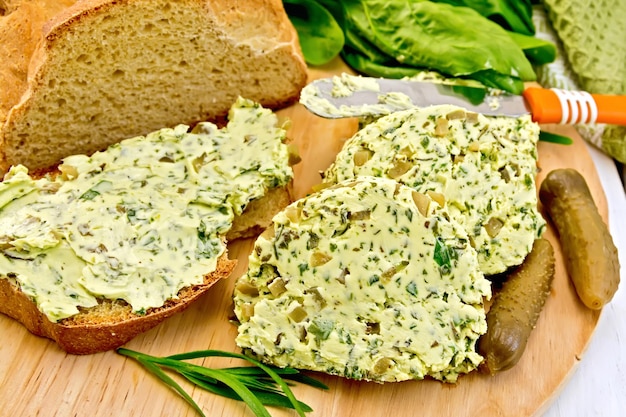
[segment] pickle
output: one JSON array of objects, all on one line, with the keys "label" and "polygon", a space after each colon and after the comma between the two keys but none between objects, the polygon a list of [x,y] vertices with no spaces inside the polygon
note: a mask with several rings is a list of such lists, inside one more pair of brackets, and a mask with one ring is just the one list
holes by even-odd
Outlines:
[{"label": "pickle", "polygon": [[485,358],[480,367],[482,371],[492,374],[509,369],[519,361],[526,347],[529,336],[534,328],[548,296],[555,273],[555,261],[553,247],[547,239],[536,239],[531,251],[522,264],[511,272],[504,283],[500,291],[495,294],[493,302],[487,314],[487,332],[478,340],[478,351]]},{"label": "pickle", "polygon": [[620,270],[618,253],[608,229],[600,215],[585,180],[580,173],[572,169],[558,169],[550,172],[540,186],[539,197],[558,232],[567,271],[581,301],[591,309],[600,309],[613,298],[620,282]]}]

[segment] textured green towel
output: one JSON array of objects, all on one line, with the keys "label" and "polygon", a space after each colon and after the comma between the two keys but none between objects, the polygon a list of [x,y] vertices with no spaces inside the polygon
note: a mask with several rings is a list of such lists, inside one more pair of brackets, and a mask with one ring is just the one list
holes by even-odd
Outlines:
[{"label": "textured green towel", "polygon": [[626,0],[543,0],[551,23],[562,42],[568,59],[583,88],[593,93],[620,94],[626,94]]},{"label": "textured green towel", "polygon": [[[537,31],[537,36],[552,40],[559,49],[559,58],[555,62],[537,69],[539,82],[548,87],[555,87],[567,89],[583,89],[592,93],[615,94],[626,95],[626,0],[543,0],[545,10],[539,6],[535,8],[533,18]],[[598,125],[596,126],[578,126],[577,128],[582,137],[593,143],[620,162],[626,162],[626,127],[620,126]]]}]

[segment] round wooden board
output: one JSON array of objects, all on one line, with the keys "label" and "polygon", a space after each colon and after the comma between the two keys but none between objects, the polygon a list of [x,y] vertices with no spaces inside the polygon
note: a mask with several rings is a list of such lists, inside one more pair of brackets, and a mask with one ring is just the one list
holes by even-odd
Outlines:
[{"label": "round wooden board", "polygon": [[[295,395],[315,409],[309,416],[329,416],[392,415],[396,417],[417,415],[434,416],[530,416],[540,414],[559,391],[581,359],[599,318],[599,312],[588,310],[579,301],[567,276],[557,238],[550,226],[546,236],[553,243],[557,257],[557,271],[552,291],[523,357],[516,367],[493,377],[475,373],[464,376],[454,385],[427,380],[384,384],[358,382],[322,374],[313,374],[329,386],[328,392],[300,385],[294,388]],[[0,414],[20,416],[108,416],[112,415],[147,416],[195,416],[195,412],[177,395],[136,363],[113,352],[84,356],[67,355],[52,342],[31,335],[21,325],[5,316],[0,316],[1,341],[0,350]],[[240,260],[232,277],[216,284],[209,293],[187,310],[130,342],[128,348],[156,355],[166,355],[207,348],[235,351],[236,327],[229,321],[232,316],[231,294],[234,282],[245,271],[253,240],[242,240],[229,244],[230,257]],[[302,160],[295,168],[294,196],[302,198],[320,179],[319,172],[329,166],[342,144],[358,129],[356,120],[324,120],[309,113],[301,105],[297,104],[278,113],[293,122],[289,135],[299,147]],[[540,182],[550,170],[562,167],[574,167],[585,176],[602,216],[607,220],[607,203],[593,163],[582,140],[572,128],[545,125],[545,129],[574,138],[573,146],[539,143]],[[197,389],[179,380],[208,416],[252,416],[243,403],[222,398]],[[311,79],[334,74],[347,69],[337,61],[327,66],[311,70]],[[207,366],[220,367],[242,363],[237,361],[211,358],[202,362]],[[296,416],[292,411],[271,409],[273,416]]]}]

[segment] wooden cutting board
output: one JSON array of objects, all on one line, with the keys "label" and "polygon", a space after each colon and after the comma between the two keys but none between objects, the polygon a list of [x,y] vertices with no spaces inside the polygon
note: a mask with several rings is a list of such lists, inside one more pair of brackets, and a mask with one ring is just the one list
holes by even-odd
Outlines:
[{"label": "wooden cutting board", "polygon": [[[475,373],[461,377],[455,385],[426,381],[380,384],[354,381],[320,374],[313,375],[327,384],[330,390],[324,391],[306,386],[297,386],[294,390],[297,397],[314,408],[310,416],[458,416],[530,416],[540,414],[558,393],[580,360],[584,360],[584,352],[601,313],[588,310],[579,302],[566,273],[557,238],[551,226],[546,233],[556,249],[557,271],[552,291],[523,357],[515,368],[493,377]],[[195,412],[176,394],[133,361],[112,352],[83,356],[67,355],[49,340],[32,336],[21,325],[5,316],[0,316],[0,414],[10,416],[195,416]],[[216,284],[209,293],[184,312],[130,342],[128,348],[155,355],[166,355],[208,348],[235,351],[236,328],[229,320],[232,316],[231,294],[235,279],[245,271],[253,240],[243,240],[229,244],[230,257],[239,259],[239,264],[231,277]],[[295,167],[295,197],[303,197],[320,179],[319,172],[328,167],[346,139],[358,129],[356,120],[325,120],[311,114],[297,104],[278,113],[293,122],[289,135],[299,147],[303,161]],[[607,221],[607,203],[593,163],[582,140],[572,128],[545,125],[544,129],[572,137],[575,144],[568,146],[539,143],[540,182],[550,170],[562,167],[574,167],[585,176],[602,215]],[[253,415],[243,403],[222,398],[197,389],[179,380],[208,416],[249,416]],[[331,75],[346,69],[339,60],[331,64],[310,70],[310,79]],[[205,366],[218,367],[240,365],[239,361],[211,358],[203,362]],[[292,411],[270,409],[273,416],[296,416]]]}]

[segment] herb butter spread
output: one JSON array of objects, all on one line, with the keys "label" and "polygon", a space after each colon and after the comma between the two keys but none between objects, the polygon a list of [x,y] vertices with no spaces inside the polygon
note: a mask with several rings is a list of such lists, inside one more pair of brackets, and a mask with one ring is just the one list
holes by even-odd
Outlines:
[{"label": "herb butter spread", "polygon": [[412,100],[407,95],[400,93],[380,93],[380,87],[375,78],[353,76],[344,73],[339,76],[332,76],[332,88],[331,93],[332,97],[348,97],[363,91],[369,91],[378,93],[378,99],[380,104],[373,104],[354,106],[350,106],[342,105],[338,107],[328,99],[324,98],[315,84],[310,83],[303,88],[300,97],[300,103],[304,104],[307,108],[320,110],[322,114],[336,115],[343,117],[364,117],[372,114],[379,115],[414,107]]},{"label": "herb butter spread", "polygon": [[238,346],[274,365],[321,371],[350,378],[381,382],[421,379],[428,375],[451,383],[461,374],[475,369],[483,358],[475,352],[476,339],[487,330],[483,300],[491,295],[490,285],[479,269],[475,250],[471,246],[464,230],[430,198],[392,180],[383,178],[363,177],[324,189],[295,202],[274,217],[274,226],[259,237],[251,254],[248,272],[237,281],[234,293],[235,312],[240,322],[236,341]]},{"label": "herb butter spread", "polygon": [[534,240],[542,235],[546,223],[538,211],[535,183],[539,127],[526,116],[520,118],[498,117],[485,117],[454,106],[442,105],[393,113],[367,125],[344,144],[334,163],[324,174],[324,181],[330,183],[338,182],[364,175],[391,178],[422,193],[429,193],[445,206],[452,217],[464,227],[477,251],[481,270],[488,275],[504,272],[509,267],[521,264],[532,247]]},{"label": "herb butter spread", "polygon": [[[310,83],[303,88],[300,97],[300,102],[315,113],[333,118],[344,117],[358,117],[367,120],[398,111],[414,108],[418,105],[407,94],[397,91],[382,92],[381,87],[377,78],[358,76],[342,73],[331,78],[332,87],[330,91],[330,100],[315,83]],[[486,88],[481,84],[473,80],[454,78],[447,78],[434,71],[422,71],[411,77],[402,78],[406,81],[428,82],[441,84],[476,87],[484,91],[490,103],[497,99],[498,90]],[[361,93],[376,93],[377,104],[363,102]],[[332,98],[355,97],[354,103],[349,105],[343,104],[337,105]],[[494,110],[498,107],[490,104],[490,109]]]},{"label": "herb butter spread", "polygon": [[77,314],[80,307],[96,306],[98,297],[126,300],[135,312],[141,313],[152,307],[161,307],[167,299],[176,298],[180,288],[202,283],[205,275],[214,271],[219,257],[225,252],[224,234],[231,228],[233,217],[241,213],[249,201],[263,196],[268,188],[286,185],[292,178],[284,130],[275,126],[278,120],[272,112],[248,100],[239,99],[230,110],[228,125],[222,129],[211,123],[201,123],[191,132],[183,125],[126,140],[92,156],[77,155],[66,158],[60,166],[61,175],[33,180],[22,166],[13,167],[0,185],[0,275],[15,281],[22,292],[33,299],[41,311],[53,322]]}]

